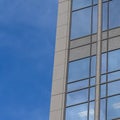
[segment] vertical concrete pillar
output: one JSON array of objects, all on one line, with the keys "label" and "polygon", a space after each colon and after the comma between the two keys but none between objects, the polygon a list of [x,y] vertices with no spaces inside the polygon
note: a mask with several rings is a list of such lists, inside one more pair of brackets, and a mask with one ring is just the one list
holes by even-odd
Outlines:
[{"label": "vertical concrete pillar", "polygon": [[65,100],[65,93],[66,81],[67,69],[68,51],[69,36],[70,12],[71,4],[71,0],[59,0],[58,7],[58,16],[57,27],[56,44],[55,50],[54,65],[53,75],[52,86],[51,102],[50,111],[50,115],[49,120],[64,120]]},{"label": "vertical concrete pillar", "polygon": [[97,62],[96,69],[96,91],[95,106],[95,120],[100,120],[100,86],[101,72],[101,56],[102,42],[102,0],[99,0],[98,3],[98,26],[97,41],[97,54],[96,57],[97,57],[96,61],[97,59],[96,64]]}]

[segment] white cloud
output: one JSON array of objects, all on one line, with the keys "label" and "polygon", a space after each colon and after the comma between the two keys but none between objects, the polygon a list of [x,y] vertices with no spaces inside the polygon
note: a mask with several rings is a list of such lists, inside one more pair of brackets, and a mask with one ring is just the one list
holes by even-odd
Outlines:
[{"label": "white cloud", "polygon": [[118,103],[113,104],[113,108],[116,109],[120,109],[120,102]]}]

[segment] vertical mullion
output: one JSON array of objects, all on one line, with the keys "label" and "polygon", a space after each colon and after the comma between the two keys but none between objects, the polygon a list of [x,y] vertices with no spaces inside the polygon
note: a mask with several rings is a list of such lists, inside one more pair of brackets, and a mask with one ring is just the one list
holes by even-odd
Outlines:
[{"label": "vertical mullion", "polygon": [[97,62],[96,67],[96,96],[95,101],[96,99],[95,106],[95,120],[100,120],[100,85],[101,71],[101,47],[102,43],[101,45],[102,39],[102,0],[99,0],[98,3],[98,26],[97,41],[97,56],[96,54],[97,57],[96,62],[97,60],[96,64]]}]

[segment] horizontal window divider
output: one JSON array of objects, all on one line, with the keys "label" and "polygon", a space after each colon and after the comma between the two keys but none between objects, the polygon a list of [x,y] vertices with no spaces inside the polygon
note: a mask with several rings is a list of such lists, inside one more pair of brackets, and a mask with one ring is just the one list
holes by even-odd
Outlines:
[{"label": "horizontal window divider", "polygon": [[119,79],[117,79],[105,82],[100,84],[101,85],[108,84],[114,82],[120,81],[120,77]]},{"label": "horizontal window divider", "polygon": [[92,7],[91,8],[95,6],[97,6],[97,4],[92,4],[94,5],[85,6],[87,7],[79,8],[71,11],[74,12],[78,11],[88,8]]},{"label": "horizontal window divider", "polygon": [[97,76],[90,76],[92,77],[84,78],[79,80],[71,81],[73,82],[69,82],[66,84],[71,84],[77,82],[78,82],[89,79],[95,78]]},{"label": "horizontal window divider", "polygon": [[77,106],[83,104],[90,104],[90,102],[94,102],[96,100],[89,100],[85,102],[84,102],[71,105],[65,107],[67,108]]},{"label": "horizontal window divider", "polygon": [[111,96],[102,97],[99,99],[107,99],[111,97],[119,96],[120,94],[119,92],[119,94],[109,95]]},{"label": "horizontal window divider", "polygon": [[84,87],[86,88],[77,89],[72,91],[66,92],[66,94],[77,92],[82,90],[89,89],[95,87],[95,85],[91,85],[93,86]]},{"label": "horizontal window divider", "polygon": [[119,72],[120,70],[119,68],[119,70],[115,70],[115,71],[108,72],[101,74],[101,76],[104,75],[110,74],[115,72]]}]

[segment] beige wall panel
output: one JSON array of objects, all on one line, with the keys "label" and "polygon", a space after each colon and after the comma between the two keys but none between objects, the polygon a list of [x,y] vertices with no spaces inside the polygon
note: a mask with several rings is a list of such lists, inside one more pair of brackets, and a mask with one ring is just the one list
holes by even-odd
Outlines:
[{"label": "beige wall panel", "polygon": [[107,31],[103,31],[105,32],[102,32],[102,39],[107,39]]},{"label": "beige wall panel", "polygon": [[69,6],[69,0],[59,0],[58,13],[59,14],[61,14],[67,12],[69,15],[69,9],[70,11]]},{"label": "beige wall panel", "polygon": [[59,80],[64,78],[64,69],[65,65],[58,65],[60,66],[55,66],[54,69],[53,76],[53,80]]},{"label": "beige wall panel", "polygon": [[54,65],[56,66],[61,65],[65,63],[66,51],[64,49],[63,51],[57,52],[55,54],[55,58]]},{"label": "beige wall panel", "polygon": [[90,45],[85,45],[87,46],[80,47],[73,49],[70,50],[69,62],[70,61],[71,61],[82,58],[89,56],[90,56]]},{"label": "beige wall panel", "polygon": [[53,80],[52,87],[52,95],[55,95],[65,93],[65,83],[66,83],[65,79],[60,79],[62,80]]},{"label": "beige wall panel", "polygon": [[50,119],[48,120],[63,120],[63,111],[61,110],[58,110],[50,112]]},{"label": "beige wall panel", "polygon": [[64,94],[60,94],[58,95],[52,96],[51,99],[51,107],[50,111],[54,111],[62,109],[64,109]]},{"label": "beige wall panel", "polygon": [[120,37],[114,37],[116,38],[109,39],[109,50],[112,50],[120,48]]},{"label": "beige wall panel", "polygon": [[96,43],[92,44],[92,55],[95,55],[96,53]]},{"label": "beige wall panel", "polygon": [[68,49],[68,40],[67,42],[66,38],[61,38],[63,39],[57,39],[56,42],[55,52],[62,51],[66,49]]},{"label": "beige wall panel", "polygon": [[107,50],[107,40],[103,40],[102,43],[102,52],[106,52]]},{"label": "beige wall panel", "polygon": [[93,34],[95,35],[92,35],[92,42],[96,42],[97,40],[97,34]]},{"label": "beige wall panel", "polygon": [[116,28],[109,31],[109,37],[112,37],[120,35],[120,28]]},{"label": "beige wall panel", "polygon": [[91,43],[90,42],[90,36],[82,38],[81,38],[77,40],[71,40],[70,43],[70,48],[74,48],[80,46],[87,44]]},{"label": "beige wall panel", "polygon": [[68,13],[66,12],[58,15],[58,20],[57,25],[58,27],[64,25],[66,25],[68,21]]},{"label": "beige wall panel", "polygon": [[67,35],[67,27],[69,26],[66,25],[64,25],[57,28],[57,39],[65,38]]}]

